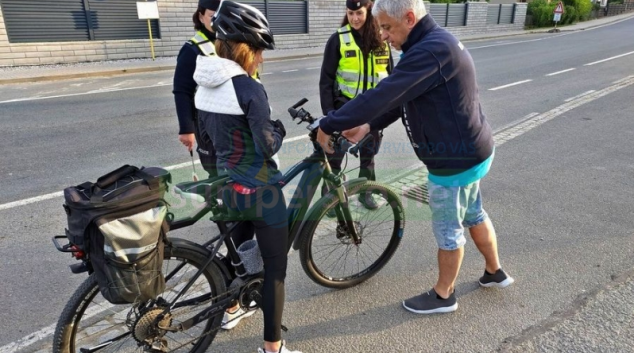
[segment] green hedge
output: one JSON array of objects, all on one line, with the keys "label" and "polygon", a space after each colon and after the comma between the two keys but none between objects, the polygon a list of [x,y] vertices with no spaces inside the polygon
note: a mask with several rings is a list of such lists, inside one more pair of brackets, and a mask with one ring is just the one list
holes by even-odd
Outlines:
[{"label": "green hedge", "polygon": [[[588,0],[563,0],[565,12],[562,16],[561,20],[557,25],[564,25],[571,24],[589,19],[592,9],[592,3]],[[532,15],[533,22],[531,26],[538,27],[547,27],[554,26],[553,17],[553,12],[557,5],[557,2],[551,0],[551,3],[547,3],[546,0],[536,0],[528,4],[527,14]]]}]

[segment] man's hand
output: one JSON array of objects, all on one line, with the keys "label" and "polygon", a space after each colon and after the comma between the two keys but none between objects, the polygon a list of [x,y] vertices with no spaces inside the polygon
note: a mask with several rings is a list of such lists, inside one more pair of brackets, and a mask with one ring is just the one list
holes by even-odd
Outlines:
[{"label": "man's hand", "polygon": [[192,151],[195,141],[195,135],[192,133],[188,134],[180,134],[178,138],[181,143],[187,147],[188,151]]},{"label": "man's hand", "polygon": [[354,143],[357,143],[365,137],[370,131],[370,125],[366,123],[360,126],[344,131],[342,134],[345,138]]},{"label": "man's hand", "polygon": [[334,149],[332,147],[330,143],[331,139],[331,135],[324,133],[319,127],[317,135],[317,141],[325,152],[329,154],[330,154],[334,153]]}]

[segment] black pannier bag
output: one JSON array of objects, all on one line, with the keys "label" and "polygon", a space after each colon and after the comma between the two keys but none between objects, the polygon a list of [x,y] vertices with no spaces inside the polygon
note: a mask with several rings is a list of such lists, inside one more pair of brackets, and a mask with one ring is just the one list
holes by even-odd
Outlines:
[{"label": "black pannier bag", "polygon": [[96,183],[87,182],[64,190],[65,203],[64,208],[67,214],[68,226],[66,233],[70,243],[82,249],[87,255],[101,292],[105,299],[114,304],[124,304],[145,301],[154,298],[164,291],[165,283],[162,272],[163,252],[167,226],[166,222],[167,204],[164,199],[171,177],[167,170],[155,167],[141,168],[125,165],[99,178]]}]

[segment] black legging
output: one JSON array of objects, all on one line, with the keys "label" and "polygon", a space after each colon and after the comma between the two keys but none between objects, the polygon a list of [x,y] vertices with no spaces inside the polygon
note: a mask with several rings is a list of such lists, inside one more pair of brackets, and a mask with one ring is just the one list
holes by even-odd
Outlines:
[{"label": "black legging", "polygon": [[288,231],[286,212],[286,204],[281,187],[277,184],[259,188],[257,192],[249,195],[243,195],[230,188],[223,193],[223,201],[232,209],[240,211],[244,217],[250,221],[244,222],[241,231],[232,233],[232,238],[236,247],[245,241],[253,238],[252,229],[255,229],[255,234],[264,264],[263,302],[262,307],[264,318],[264,340],[270,342],[276,342],[281,340],[281,323],[285,298],[284,280],[286,276]]}]

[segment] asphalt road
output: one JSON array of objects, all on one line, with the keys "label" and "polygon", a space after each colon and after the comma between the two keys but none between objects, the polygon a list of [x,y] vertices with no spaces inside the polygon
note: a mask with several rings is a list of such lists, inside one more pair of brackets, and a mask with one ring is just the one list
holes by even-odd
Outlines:
[{"label": "asphalt road", "polygon": [[[489,352],[498,349],[507,339],[521,340],[522,333],[561,311],[573,309],[578,295],[605,285],[615,276],[634,267],[632,221],[634,126],[632,99],[634,95],[634,45],[634,19],[604,27],[575,33],[524,36],[465,44],[475,59],[482,102],[498,142],[494,167],[482,184],[486,207],[496,226],[503,266],[518,280],[514,286],[504,291],[479,289],[476,282],[484,266],[474,246],[469,242],[457,289],[460,308],[455,314],[425,317],[409,314],[400,308],[400,301],[429,288],[436,279],[435,245],[424,208],[409,206],[405,238],[395,258],[373,279],[348,291],[329,291],[310,282],[301,271],[297,254],[290,257],[284,325],[291,329],[284,337],[303,352],[360,352],[384,350],[408,352]],[[53,248],[49,237],[62,232],[65,222],[60,196],[16,207],[15,202],[54,193],[67,186],[92,179],[125,163],[169,166],[187,162],[189,156],[178,143],[169,72],[112,77],[0,86],[0,219],[0,303],[0,351],[32,333],[44,338],[44,343],[26,347],[24,351],[47,349],[48,335],[68,297],[84,277],[71,274],[66,267],[73,261]],[[275,116],[287,122],[286,108],[304,96],[310,100],[305,109],[319,115],[317,80],[321,58],[266,63],[263,78]],[[380,180],[392,180],[419,163],[401,147],[406,139],[399,122],[385,131],[385,144],[377,160]],[[217,352],[250,352],[260,344],[261,318],[260,313],[233,331],[218,336]],[[288,138],[297,138],[290,146],[303,145],[304,127],[287,123]],[[178,234],[193,239],[204,238],[211,227],[200,224]],[[281,157],[285,168],[303,156],[303,148],[288,148]],[[175,170],[177,178],[187,179],[190,169]]]}]

